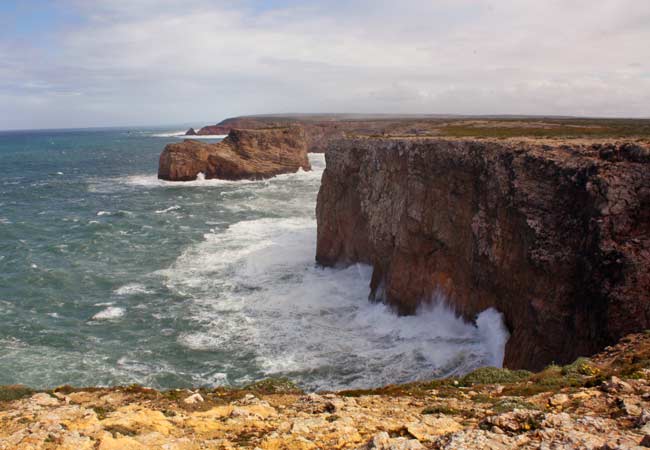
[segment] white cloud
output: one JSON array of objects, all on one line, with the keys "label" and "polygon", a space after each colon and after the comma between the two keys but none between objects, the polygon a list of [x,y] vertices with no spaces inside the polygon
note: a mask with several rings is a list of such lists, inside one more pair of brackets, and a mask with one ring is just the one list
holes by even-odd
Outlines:
[{"label": "white cloud", "polygon": [[[68,1],[67,5],[85,16],[85,21],[52,36],[57,50],[39,55],[35,49],[20,52],[0,43],[0,54],[7,63],[0,63],[0,95],[6,101],[0,107],[0,128],[15,126],[58,126],[199,121],[208,122],[237,114],[296,111],[311,112],[510,113],[650,116],[650,64],[646,56],[650,33],[650,3],[633,0],[551,0],[544,2],[524,0],[406,0],[399,3],[375,0],[312,2],[260,10],[253,2],[120,0]],[[8,115],[7,104],[15,109]]]}]

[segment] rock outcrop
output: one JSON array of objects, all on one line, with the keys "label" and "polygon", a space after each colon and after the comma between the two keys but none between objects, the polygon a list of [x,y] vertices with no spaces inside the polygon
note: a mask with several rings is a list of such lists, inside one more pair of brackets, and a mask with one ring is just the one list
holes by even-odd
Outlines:
[{"label": "rock outcrop", "polygon": [[166,146],[160,157],[158,173],[158,178],[173,181],[188,181],[197,179],[200,173],[207,179],[214,178],[232,180],[269,178],[279,174],[296,172],[300,169],[307,170],[311,169],[307,153],[307,148],[303,131],[298,127],[257,130],[231,130],[228,136],[221,142],[212,144],[191,140],[170,144]]},{"label": "rock outcrop", "polygon": [[370,390],[305,394],[285,380],[266,380],[238,390],[230,388],[160,391],[138,387],[77,389],[66,386],[47,392],[36,393],[21,386],[0,387],[0,449],[177,449],[291,449],[314,450],[318,449],[379,450],[404,449],[473,450],[546,449],[632,449],[650,445],[650,334],[628,336],[623,342],[590,360],[582,359],[563,367],[555,366],[537,374],[514,372],[503,369],[480,369],[461,378],[419,382]]},{"label": "rock outcrop", "polygon": [[562,143],[438,139],[355,139],[336,142],[326,150],[326,166],[317,205],[318,232],[317,261],[326,267],[361,262],[374,265],[370,296],[392,304],[402,313],[413,313],[422,303],[442,297],[468,320],[490,306],[503,312],[512,335],[506,347],[505,366],[516,368],[538,369],[552,362],[562,363],[593,353],[628,333],[650,328],[650,152],[647,144]]},{"label": "rock outcrop", "polygon": [[280,118],[272,117],[238,117],[227,119],[215,125],[210,125],[203,127],[197,131],[191,129],[186,132],[186,135],[198,135],[202,136],[209,135],[228,135],[232,129],[240,129],[259,130],[288,127],[296,127],[302,129],[306,140],[308,151],[314,153],[323,153],[332,140],[344,137],[346,129],[355,128],[348,123],[338,121],[316,122],[303,121],[295,119]]}]

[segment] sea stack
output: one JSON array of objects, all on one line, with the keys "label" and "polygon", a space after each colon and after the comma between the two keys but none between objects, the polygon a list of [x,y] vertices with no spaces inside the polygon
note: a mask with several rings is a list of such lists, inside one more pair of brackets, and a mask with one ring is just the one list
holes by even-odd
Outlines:
[{"label": "sea stack", "polygon": [[370,295],[387,302],[402,314],[413,314],[422,303],[441,298],[469,321],[489,306],[502,312],[512,335],[506,347],[505,365],[511,368],[539,369],[552,362],[567,363],[579,356],[593,354],[628,333],[650,328],[650,149],[647,143],[439,139],[391,139],[369,138],[341,140],[329,146],[325,154],[327,165],[318,197],[317,212],[318,228],[317,261],[324,266],[338,266],[362,262],[374,266]]},{"label": "sea stack", "polygon": [[307,145],[303,130],[298,127],[279,128],[255,130],[233,129],[224,140],[218,143],[207,143],[191,140],[170,144],[166,146],[160,157],[158,173],[158,178],[171,181],[188,181],[195,180],[201,172],[207,180],[214,178],[227,180],[260,179],[267,178],[286,173],[293,173],[301,169],[306,171],[311,169],[307,153]]}]

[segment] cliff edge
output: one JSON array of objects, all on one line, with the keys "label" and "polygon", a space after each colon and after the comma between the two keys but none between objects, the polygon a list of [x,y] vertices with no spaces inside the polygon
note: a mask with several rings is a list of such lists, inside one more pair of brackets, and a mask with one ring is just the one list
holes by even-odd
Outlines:
[{"label": "cliff edge", "polygon": [[495,450],[552,448],[557,449],[637,449],[650,447],[650,384],[649,380],[650,334],[629,335],[617,345],[590,359],[582,358],[567,366],[552,366],[540,373],[483,367],[462,377],[386,386],[378,389],[306,394],[286,380],[264,380],[239,389],[223,387],[158,391],[138,386],[76,389],[67,385],[45,392],[36,392],[24,386],[0,386],[0,449],[86,450],[133,449],[275,449],[417,450]]},{"label": "cliff edge", "polygon": [[304,133],[300,128],[290,127],[259,130],[232,130],[223,141],[213,144],[190,140],[167,145],[160,156],[158,178],[171,181],[186,181],[195,180],[201,172],[207,180],[213,178],[232,180],[269,178],[282,173],[293,173],[300,169],[311,170]]},{"label": "cliff edge", "polygon": [[413,313],[423,303],[442,298],[469,320],[487,307],[495,307],[503,313],[511,333],[504,364],[512,368],[539,369],[552,362],[566,363],[578,356],[592,354],[626,334],[650,327],[650,151],[647,143],[613,143],[537,141],[438,139],[360,139],[338,141],[329,146],[317,207],[318,232],[317,261],[325,267],[363,262],[374,266],[370,297],[384,300],[403,313]]}]

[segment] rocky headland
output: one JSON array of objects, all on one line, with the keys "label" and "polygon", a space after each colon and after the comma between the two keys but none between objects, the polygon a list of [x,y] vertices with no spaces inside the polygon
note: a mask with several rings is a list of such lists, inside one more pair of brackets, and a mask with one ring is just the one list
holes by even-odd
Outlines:
[{"label": "rocky headland", "polygon": [[167,145],[159,158],[158,178],[171,181],[194,181],[201,173],[207,179],[215,178],[228,180],[257,179],[269,178],[284,173],[293,173],[299,170],[311,170],[307,152],[307,147],[303,130],[298,127],[286,127],[255,130],[247,129],[232,129],[224,140],[218,143],[206,143],[195,140],[188,140]]},{"label": "rocky headland", "polygon": [[414,313],[421,304],[431,301],[444,301],[470,321],[485,308],[494,307],[504,314],[511,336],[506,347],[505,366],[538,370],[552,362],[568,363],[578,356],[593,354],[628,333],[650,328],[650,147],[647,142],[465,139],[363,138],[341,140],[330,145],[325,155],[327,164],[318,198],[317,215],[318,225],[317,262],[328,267],[362,262],[374,267],[370,297],[390,303],[401,313]]},{"label": "rocky headland", "polygon": [[331,143],[342,138],[350,138],[364,136],[402,138],[440,137],[497,138],[523,137],[540,139],[549,138],[566,138],[571,139],[588,137],[593,139],[650,137],[650,120],[636,119],[595,119],[579,118],[491,116],[417,115],[347,114],[291,114],[287,115],[260,115],[233,117],[224,120],[215,125],[205,126],[197,130],[189,129],[185,135],[225,135],[234,129],[263,129],[285,127],[299,127],[303,129],[309,152],[320,153],[325,152]]},{"label": "rocky headland", "polygon": [[215,127],[191,131],[197,134],[230,134],[222,143],[210,144],[190,140],[169,145],[160,157],[159,178],[192,181],[201,173],[207,178],[263,178],[309,167],[306,151],[325,151],[327,164],[318,198],[317,262],[325,266],[343,266],[362,261],[375,267],[369,293],[372,299],[389,303],[401,314],[410,314],[429,301],[445,301],[469,321],[489,306],[503,312],[511,337],[506,347],[505,368],[481,368],[462,376],[364,390],[306,393],[286,380],[266,380],[241,388],[155,390],[139,386],[77,388],[66,386],[39,392],[24,386],[0,386],[0,449],[264,449],[350,449],[367,450],[462,449],[650,449],[650,333],[629,334],[650,328],[650,120],[419,117],[259,116],[229,119]]},{"label": "rocky headland", "polygon": [[125,450],[163,449],[169,450],[217,449],[310,450],[314,449],[403,450],[438,449],[459,450],[560,449],[640,449],[650,447],[650,333],[626,336],[620,343],[589,359],[582,358],[567,366],[552,365],[537,373],[489,368],[479,369],[462,377],[365,390],[305,394],[285,380],[268,380],[239,389],[205,389],[160,391],[134,386],[129,387],[76,389],[64,386],[50,391],[36,392],[21,386],[0,387],[0,449]]}]

